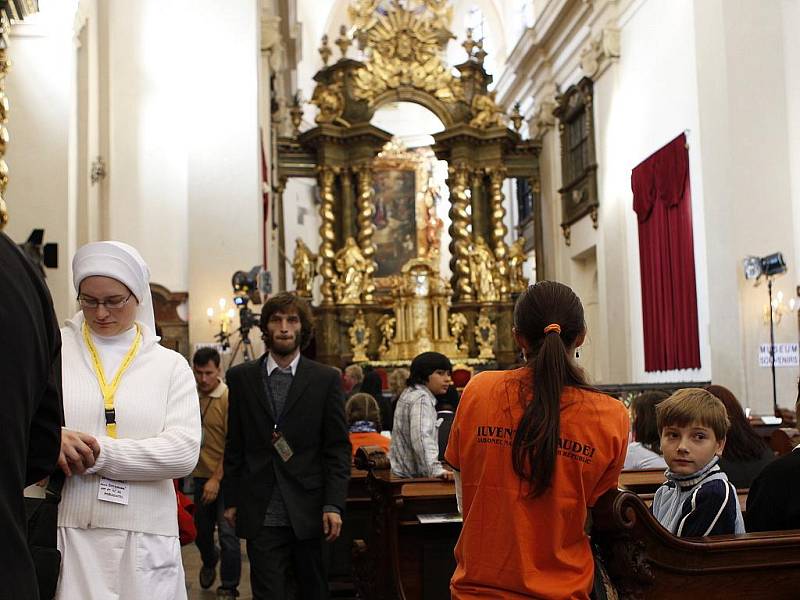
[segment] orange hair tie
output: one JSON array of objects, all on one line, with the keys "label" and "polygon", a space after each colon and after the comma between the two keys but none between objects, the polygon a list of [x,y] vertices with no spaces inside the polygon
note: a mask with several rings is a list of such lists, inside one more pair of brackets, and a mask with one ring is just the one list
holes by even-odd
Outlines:
[{"label": "orange hair tie", "polygon": [[555,323],[549,325],[544,328],[544,334],[546,335],[550,333],[551,332],[555,332],[560,335],[561,331],[561,328],[559,324]]}]

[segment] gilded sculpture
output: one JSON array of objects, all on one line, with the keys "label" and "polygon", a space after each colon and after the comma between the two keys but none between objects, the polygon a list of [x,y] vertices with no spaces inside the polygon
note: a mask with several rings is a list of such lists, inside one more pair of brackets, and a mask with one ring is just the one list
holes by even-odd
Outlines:
[{"label": "gilded sculpture", "polygon": [[362,0],[349,7],[350,17],[358,31],[359,43],[365,46],[369,54],[365,66],[354,73],[354,93],[356,98],[371,102],[385,91],[403,86],[415,88],[428,93],[445,102],[452,102],[465,99],[460,80],[454,76],[442,59],[447,40],[453,37],[448,28],[452,15],[452,5],[444,0],[412,0],[402,3],[393,1],[386,11],[377,11],[380,3],[373,0]]},{"label": "gilded sculpture", "polygon": [[364,362],[370,360],[366,353],[370,338],[370,331],[367,327],[363,312],[359,310],[351,326],[348,330],[350,344],[353,353],[352,362]]},{"label": "gilded sculpture", "polygon": [[527,282],[523,273],[523,266],[527,258],[524,247],[525,243],[525,239],[520,236],[509,249],[508,263],[509,267],[509,285],[511,293],[519,293],[524,291],[527,287]]},{"label": "gilded sculpture", "polygon": [[505,116],[502,110],[498,106],[495,99],[497,94],[494,90],[486,94],[476,94],[473,99],[471,106],[473,117],[469,124],[473,127],[480,129],[487,129],[493,127],[505,127]]},{"label": "gilded sculpture", "polygon": [[496,340],[497,330],[497,326],[490,320],[488,307],[484,307],[480,311],[474,331],[476,343],[479,350],[479,359],[490,359],[494,358],[494,345]]},{"label": "gilded sculpture", "polygon": [[394,339],[396,322],[396,318],[387,314],[382,316],[377,322],[378,328],[381,333],[381,342],[378,349],[379,355],[384,355],[389,351]]},{"label": "gilded sculpture", "polygon": [[468,323],[466,316],[462,313],[451,313],[449,321],[451,334],[457,346],[459,353],[467,357],[469,352],[469,347],[466,336]]},{"label": "gilded sculpture", "polygon": [[365,274],[367,270],[367,261],[353,237],[348,237],[343,248],[336,252],[334,260],[336,270],[339,274],[335,287],[337,304],[360,304],[365,282]]},{"label": "gilded sculpture", "polygon": [[330,84],[318,83],[315,87],[311,100],[318,108],[318,113],[315,118],[315,122],[319,124],[340,122],[345,106],[345,101],[343,92],[342,71],[336,73],[334,81]]},{"label": "gilded sculpture", "polygon": [[492,251],[486,243],[482,236],[479,235],[471,247],[469,256],[470,272],[473,288],[476,292],[478,302],[495,302],[499,300],[499,296],[497,288],[495,284],[495,272],[496,262]]},{"label": "gilded sculpture", "polygon": [[300,296],[311,297],[312,291],[313,282],[316,272],[317,255],[313,254],[301,238],[297,238],[294,256],[292,263],[293,274],[295,289]]}]

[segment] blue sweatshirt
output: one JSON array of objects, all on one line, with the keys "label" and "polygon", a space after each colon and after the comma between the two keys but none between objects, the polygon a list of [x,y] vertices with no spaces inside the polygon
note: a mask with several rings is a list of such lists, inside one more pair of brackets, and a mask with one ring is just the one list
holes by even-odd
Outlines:
[{"label": "blue sweatshirt", "polygon": [[666,476],[668,480],[656,492],[652,506],[652,513],[665,528],[678,537],[699,537],[726,534],[740,534],[745,532],[744,524],[736,490],[721,470],[717,463],[719,459],[715,456],[707,465],[695,473],[687,475],[677,475],[668,470]]}]

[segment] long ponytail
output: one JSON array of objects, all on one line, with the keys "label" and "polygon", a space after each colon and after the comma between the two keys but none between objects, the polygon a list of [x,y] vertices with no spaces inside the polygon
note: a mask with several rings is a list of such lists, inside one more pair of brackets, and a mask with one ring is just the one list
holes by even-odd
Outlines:
[{"label": "long ponytail", "polygon": [[554,475],[560,430],[561,395],[565,386],[587,386],[583,371],[575,365],[568,353],[579,335],[585,331],[584,312],[579,299],[570,288],[557,282],[544,281],[531,286],[521,295],[516,304],[514,314],[515,329],[530,345],[528,364],[532,371],[531,386],[522,386],[520,399],[525,407],[523,415],[517,426],[512,445],[512,462],[515,473],[530,484],[530,497],[541,496],[550,486]]}]

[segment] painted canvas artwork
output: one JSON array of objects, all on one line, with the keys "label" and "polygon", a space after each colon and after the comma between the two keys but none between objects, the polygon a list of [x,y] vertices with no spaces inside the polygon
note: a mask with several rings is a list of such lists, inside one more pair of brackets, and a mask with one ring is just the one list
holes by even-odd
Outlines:
[{"label": "painted canvas artwork", "polygon": [[373,219],[375,230],[373,241],[376,247],[375,259],[377,263],[376,277],[383,277],[399,273],[403,265],[409,260],[417,256],[417,236],[415,190],[416,172],[410,169],[376,169],[374,173],[374,197],[375,209]]}]

